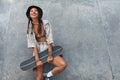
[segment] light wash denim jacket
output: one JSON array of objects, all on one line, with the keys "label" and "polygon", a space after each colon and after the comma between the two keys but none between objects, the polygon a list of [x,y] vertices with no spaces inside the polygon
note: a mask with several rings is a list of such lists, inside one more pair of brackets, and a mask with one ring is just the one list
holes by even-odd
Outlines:
[{"label": "light wash denim jacket", "polygon": [[[53,44],[54,43],[53,38],[52,30],[50,22],[47,20],[43,20],[44,28],[46,32],[46,36],[47,44],[51,44],[52,43]],[[37,43],[38,45],[36,38],[35,40],[35,35],[34,31],[32,35],[31,32],[31,28],[30,26],[29,33],[27,34],[27,38],[28,48],[37,47]]]}]

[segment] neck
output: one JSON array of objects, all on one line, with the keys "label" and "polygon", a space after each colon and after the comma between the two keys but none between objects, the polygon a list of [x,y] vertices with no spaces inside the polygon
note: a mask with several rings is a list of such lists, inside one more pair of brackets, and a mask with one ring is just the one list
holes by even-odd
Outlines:
[{"label": "neck", "polygon": [[39,23],[38,19],[32,19],[32,23],[35,24],[39,24]]}]

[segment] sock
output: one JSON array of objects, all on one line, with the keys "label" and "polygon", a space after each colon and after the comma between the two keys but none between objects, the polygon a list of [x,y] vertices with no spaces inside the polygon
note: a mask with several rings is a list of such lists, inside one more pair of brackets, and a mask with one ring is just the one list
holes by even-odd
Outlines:
[{"label": "sock", "polygon": [[49,77],[53,76],[52,72],[51,71],[47,73],[47,77]]}]

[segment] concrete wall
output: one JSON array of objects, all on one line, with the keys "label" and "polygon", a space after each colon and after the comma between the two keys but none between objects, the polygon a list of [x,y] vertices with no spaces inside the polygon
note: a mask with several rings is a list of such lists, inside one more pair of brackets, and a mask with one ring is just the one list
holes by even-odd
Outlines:
[{"label": "concrete wall", "polygon": [[20,70],[19,65],[23,60],[32,56],[32,50],[28,49],[27,48],[26,33],[27,19],[25,13],[28,6],[33,5],[33,4],[39,6],[43,9],[44,13],[43,19],[47,19],[51,22],[53,30],[55,44],[62,45],[64,48],[64,57],[67,61],[68,65],[67,69],[59,75],[55,76],[55,80],[110,80],[120,80],[120,1],[118,0],[0,0],[0,80],[35,80],[35,73],[31,70],[25,72]]}]

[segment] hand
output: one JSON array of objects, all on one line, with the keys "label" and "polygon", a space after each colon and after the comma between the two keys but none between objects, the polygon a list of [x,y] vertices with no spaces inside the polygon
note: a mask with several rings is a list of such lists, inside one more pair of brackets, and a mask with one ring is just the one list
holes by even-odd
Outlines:
[{"label": "hand", "polygon": [[42,66],[43,64],[43,62],[39,60],[37,61],[36,62],[36,66]]},{"label": "hand", "polygon": [[52,56],[48,56],[47,61],[49,63],[53,61],[53,57]]}]

